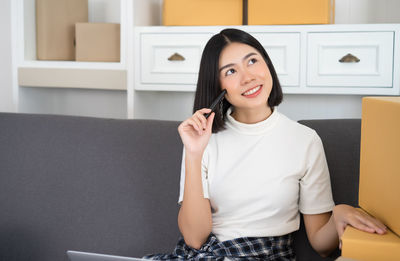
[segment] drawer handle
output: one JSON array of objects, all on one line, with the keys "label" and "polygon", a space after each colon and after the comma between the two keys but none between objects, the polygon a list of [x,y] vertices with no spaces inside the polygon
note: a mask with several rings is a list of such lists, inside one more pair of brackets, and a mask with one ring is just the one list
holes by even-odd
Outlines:
[{"label": "drawer handle", "polygon": [[344,63],[356,63],[360,62],[360,59],[353,55],[349,53],[343,57],[339,60],[339,62]]},{"label": "drawer handle", "polygon": [[169,57],[168,60],[171,61],[184,61],[185,59],[183,56],[177,53],[175,53]]}]

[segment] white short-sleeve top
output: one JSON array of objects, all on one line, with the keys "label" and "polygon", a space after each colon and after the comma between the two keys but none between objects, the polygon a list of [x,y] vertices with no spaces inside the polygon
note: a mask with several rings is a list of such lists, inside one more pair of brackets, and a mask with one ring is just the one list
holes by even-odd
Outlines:
[{"label": "white short-sleeve top", "polygon": [[[203,156],[202,165],[203,195],[210,200],[212,211],[212,231],[220,241],[228,240],[240,237],[256,237],[277,236],[290,233],[299,229],[300,217],[299,212],[306,214],[317,214],[331,211],[334,206],[331,189],[329,173],[322,143],[320,138],[314,130],[289,119],[274,108],[273,113],[264,121],[254,124],[246,124],[236,121],[230,114],[230,109],[227,115],[226,129],[212,135]],[[185,172],[184,155],[182,165],[179,203],[183,201]]]}]

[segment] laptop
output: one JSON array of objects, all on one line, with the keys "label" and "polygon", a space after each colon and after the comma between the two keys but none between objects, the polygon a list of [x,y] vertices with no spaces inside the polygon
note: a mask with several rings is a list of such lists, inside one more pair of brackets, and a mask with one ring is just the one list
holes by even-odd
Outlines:
[{"label": "laptop", "polygon": [[95,253],[84,252],[74,251],[69,250],[67,253],[68,256],[71,261],[131,261],[150,260],[148,259],[126,257],[110,255],[99,254]]}]

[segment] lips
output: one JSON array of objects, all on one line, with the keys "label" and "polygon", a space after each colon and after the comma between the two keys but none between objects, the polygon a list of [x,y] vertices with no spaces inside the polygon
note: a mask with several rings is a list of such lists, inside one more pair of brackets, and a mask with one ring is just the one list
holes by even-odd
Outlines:
[{"label": "lips", "polygon": [[244,96],[248,97],[257,96],[260,91],[262,87],[262,85],[258,85],[258,86],[252,88],[241,94]]}]

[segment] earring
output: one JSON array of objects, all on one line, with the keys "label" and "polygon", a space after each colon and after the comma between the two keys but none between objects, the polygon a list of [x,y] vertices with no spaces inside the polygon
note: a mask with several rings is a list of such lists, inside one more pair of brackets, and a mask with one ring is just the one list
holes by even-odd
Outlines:
[{"label": "earring", "polygon": [[219,105],[219,111],[221,119],[223,119],[223,101],[222,99]]}]

